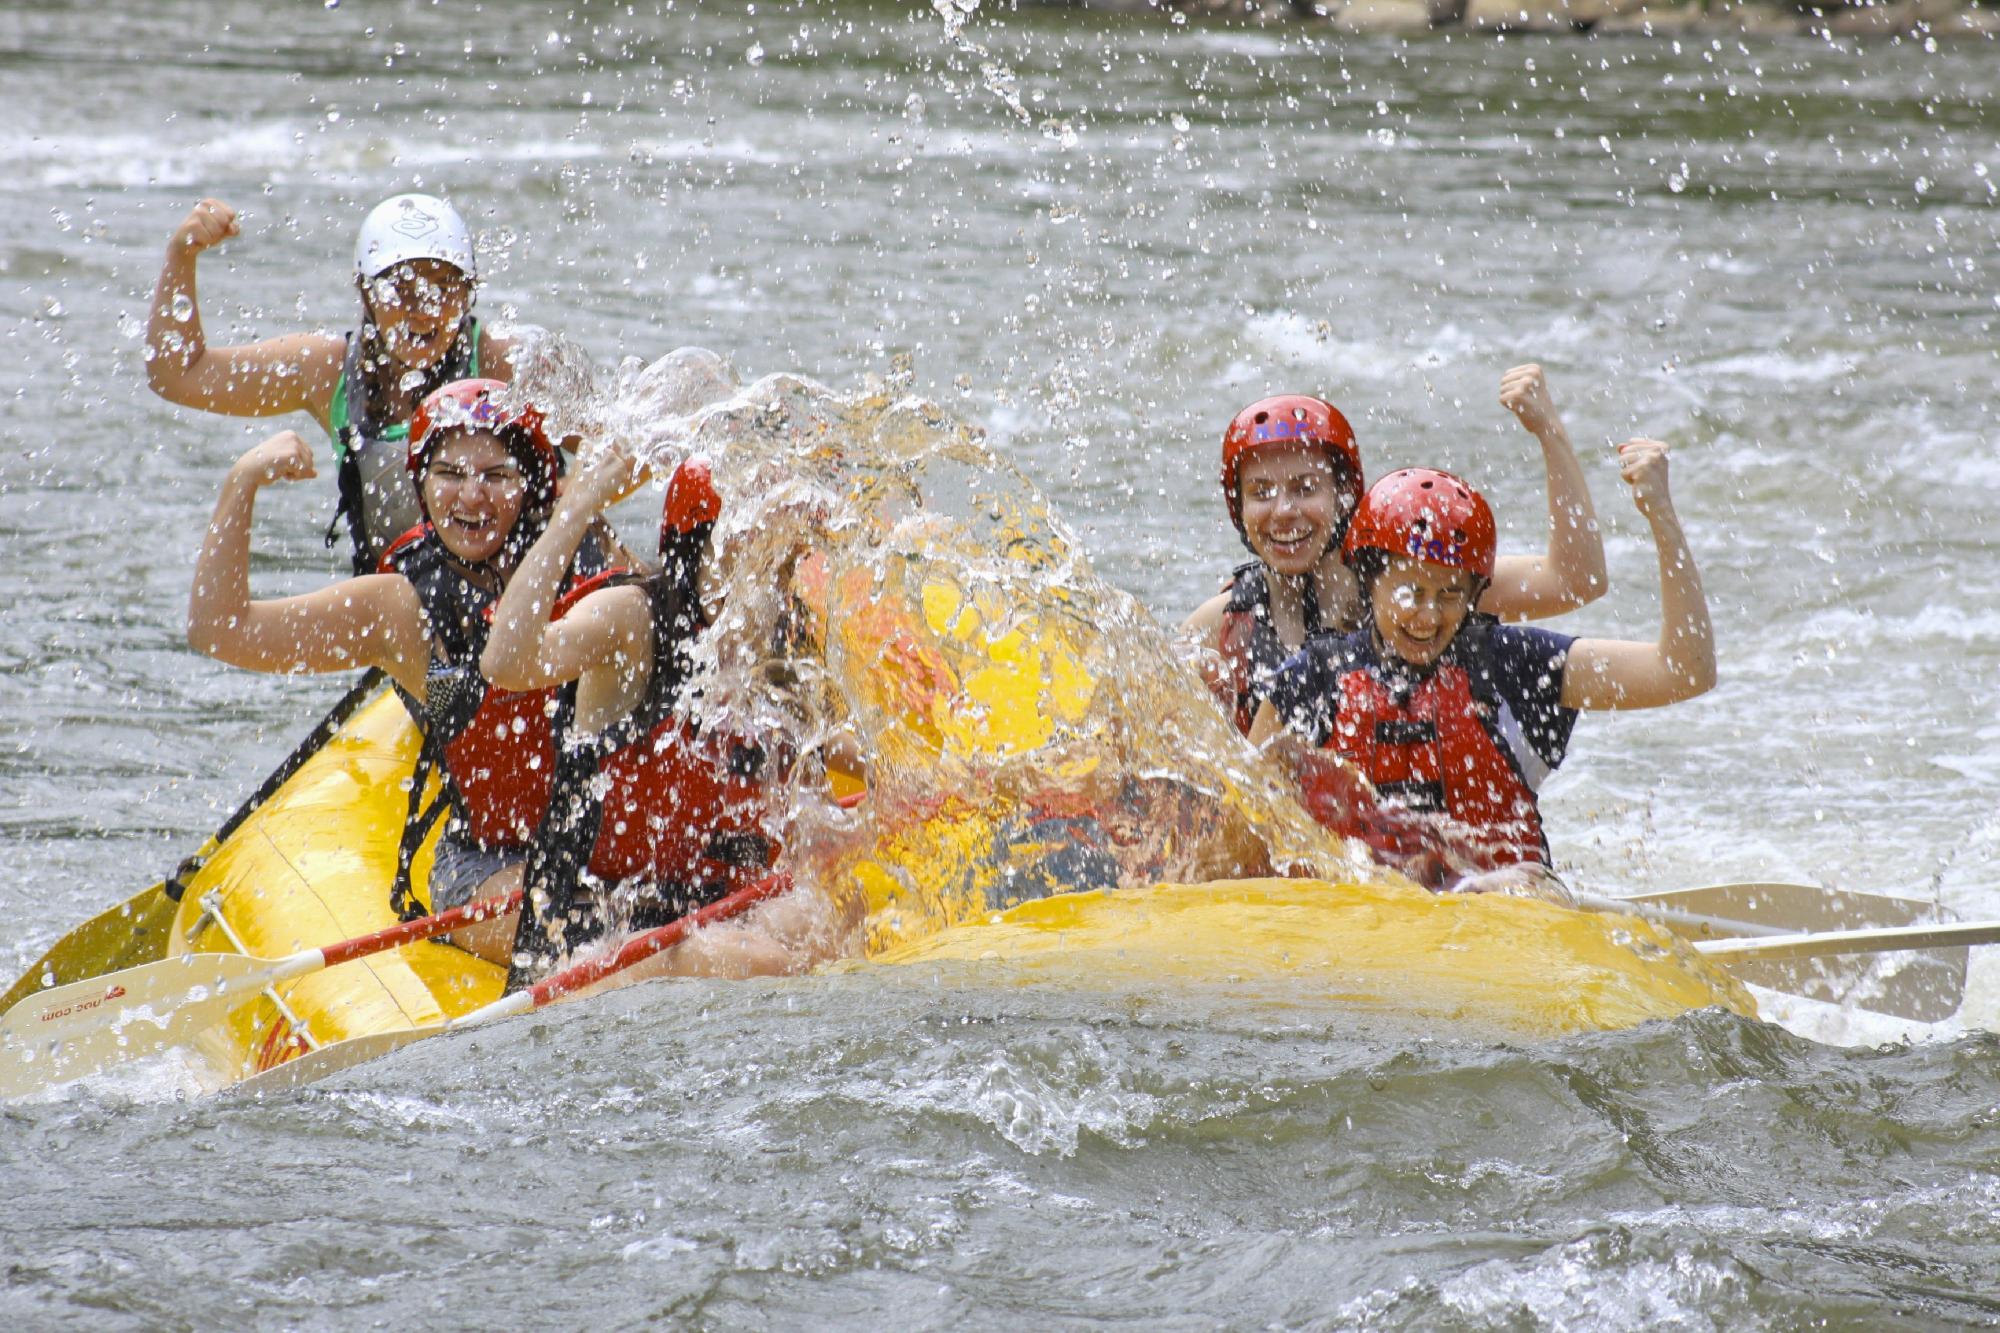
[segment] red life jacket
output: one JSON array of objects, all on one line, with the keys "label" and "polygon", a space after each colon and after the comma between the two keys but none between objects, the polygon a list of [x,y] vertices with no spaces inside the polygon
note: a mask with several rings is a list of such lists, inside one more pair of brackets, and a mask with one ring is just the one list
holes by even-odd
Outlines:
[{"label": "red life jacket", "polygon": [[[1357,765],[1383,799],[1412,811],[1448,815],[1467,836],[1448,840],[1480,869],[1548,858],[1536,795],[1507,746],[1498,738],[1499,705],[1476,694],[1466,667],[1447,660],[1401,696],[1363,663],[1339,675],[1337,711],[1325,746]],[[1305,777],[1308,807],[1334,811],[1351,802],[1352,794],[1329,769],[1308,768]]]},{"label": "red life jacket", "polygon": [[[694,635],[664,623],[670,611],[658,584],[647,583],[654,619],[654,662],[645,697],[631,715],[593,739],[562,746],[546,841],[568,843],[569,860],[606,885],[641,879],[668,895],[706,901],[766,872],[777,856],[779,843],[763,831],[774,815],[772,770],[785,768],[756,743],[718,729],[699,727],[675,713],[691,671],[686,652]],[[587,581],[557,607],[557,615],[598,587],[635,580],[621,573]],[[588,857],[575,856],[587,844]]]},{"label": "red life jacket", "polygon": [[[1268,576],[1261,562],[1252,560],[1234,569],[1229,600],[1222,617],[1214,646],[1224,665],[1213,690],[1243,735],[1249,734],[1261,696],[1261,687],[1291,655],[1279,637],[1272,619]],[[1315,578],[1306,581],[1304,615],[1308,637],[1326,629],[1320,615]]]},{"label": "red life jacket", "polygon": [[[693,669],[688,647],[703,626],[684,623],[681,617],[700,614],[661,577],[643,581],[652,614],[654,658],[645,696],[630,715],[593,736],[564,736],[574,709],[564,709],[550,805],[526,861],[527,904],[515,942],[516,964],[508,985],[522,984],[558,956],[616,929],[665,923],[720,897],[768,870],[780,846],[764,829],[776,816],[771,770],[778,768],[762,748],[675,715]],[[615,580],[606,578],[578,588],[577,597]]]},{"label": "red life jacket", "polygon": [[[564,702],[555,688],[518,693],[491,689],[477,671],[498,596],[467,577],[460,563],[450,558],[427,523],[410,530],[383,554],[382,571],[403,574],[418,594],[434,649],[422,710],[427,744],[441,757],[454,807],[454,825],[483,848],[524,846],[532,839],[547,809],[555,773],[555,726]],[[610,559],[594,536],[585,538],[569,574],[603,576]]]},{"label": "red life jacket", "polygon": [[687,722],[669,716],[633,743],[608,756],[598,767],[598,781],[607,783],[598,831],[586,868],[607,884],[638,878],[654,883],[734,887],[764,873],[777,855],[779,845],[763,831],[773,810],[766,756],[762,749],[721,733],[699,731]]}]

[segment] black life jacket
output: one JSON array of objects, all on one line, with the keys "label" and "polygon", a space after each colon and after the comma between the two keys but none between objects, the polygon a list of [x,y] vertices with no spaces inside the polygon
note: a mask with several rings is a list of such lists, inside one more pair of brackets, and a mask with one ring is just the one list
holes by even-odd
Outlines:
[{"label": "black life jacket", "polygon": [[[1216,692],[1242,734],[1249,734],[1266,682],[1293,653],[1281,641],[1272,618],[1268,575],[1262,561],[1249,561],[1233,570],[1229,601],[1225,609],[1214,646],[1224,661],[1224,670]],[[1303,610],[1308,638],[1323,631],[1316,574],[1305,580]]]},{"label": "black life jacket", "polygon": [[[417,593],[433,650],[422,700],[408,701],[423,727],[423,740],[411,789],[390,903],[403,920],[423,915],[411,891],[409,866],[439,817],[451,811],[447,833],[485,847],[526,847],[546,812],[555,766],[554,734],[566,699],[556,690],[509,692],[490,688],[478,669],[499,595],[474,580],[462,564],[451,557],[428,524],[420,524],[390,546],[381,559],[382,572],[401,573]],[[611,559],[594,533],[585,537],[565,583],[603,572]],[[426,808],[423,803],[429,776],[436,772],[443,782],[438,798]]]}]

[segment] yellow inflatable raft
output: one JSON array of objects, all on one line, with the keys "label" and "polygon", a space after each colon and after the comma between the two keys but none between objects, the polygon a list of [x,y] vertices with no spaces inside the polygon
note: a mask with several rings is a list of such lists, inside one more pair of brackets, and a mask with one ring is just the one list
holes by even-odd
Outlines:
[{"label": "yellow inflatable raft", "polygon": [[[405,786],[414,768],[420,737],[400,698],[385,684],[188,876],[169,944],[172,953],[214,951],[273,957],[375,932],[397,923],[387,898],[406,808]],[[448,1021],[500,997],[505,971],[447,944],[427,940],[282,983],[204,1034],[197,1048],[215,1084],[227,1085],[334,1041]],[[426,845],[413,868],[419,886],[428,878],[430,851]]]},{"label": "yellow inflatable raft", "polygon": [[[953,965],[1028,984],[1097,988],[1230,979],[1298,997],[1480,1023],[1527,1035],[1616,1027],[1713,1005],[1754,1013],[1744,990],[1670,934],[1633,918],[1576,912],[1521,898],[1432,896],[1328,843],[1260,760],[1234,765],[1241,746],[1204,699],[1188,703],[1166,670],[1135,682],[1085,606],[1010,599],[1014,564],[999,561],[986,581],[945,547],[829,571],[820,586],[826,663],[870,748],[871,791],[859,815],[791,843],[794,879],[858,907],[866,957],[927,978]],[[159,943],[160,905],[141,895],[152,957],[213,950],[273,958],[392,926],[388,895],[419,737],[398,695],[380,684],[285,778],[187,869],[172,928]],[[197,1039],[205,1080],[223,1087],[335,1042],[437,1025],[498,998],[503,971],[441,942],[420,942],[277,984]],[[1182,883],[1206,865],[1241,865],[1245,841],[1269,862],[1339,865],[1344,882],[1295,878]],[[1174,715],[1181,745],[1203,744],[1223,759],[1169,768],[1131,719]],[[12,990],[9,1000],[75,976],[42,964]],[[420,896],[430,867],[427,847],[413,869]],[[1210,745],[1198,729],[1225,728],[1226,746]]]},{"label": "yellow inflatable raft", "polygon": [[[1185,981],[1280,987],[1296,998],[1390,1009],[1534,1035],[1618,1027],[1714,1004],[1754,1013],[1743,990],[1672,935],[1632,918],[1569,911],[1536,901],[1494,896],[1439,896],[1387,879],[1371,884],[1277,879],[1075,892],[1028,900],[1002,912],[960,911],[955,923],[932,934],[878,944],[871,961],[905,970],[946,963],[976,965],[1012,982],[1104,990]],[[386,898],[418,737],[399,699],[385,688],[248,817],[189,880],[171,937],[171,951],[240,951],[271,957],[372,932],[395,923]],[[337,1040],[434,1024],[459,1016],[499,997],[503,971],[446,944],[423,941],[281,984],[204,1034],[197,1045],[206,1078],[221,1087]],[[909,860],[869,868],[879,878],[922,876],[922,851],[933,843],[918,830],[898,841]],[[415,868],[419,887],[428,871],[427,849]]]}]

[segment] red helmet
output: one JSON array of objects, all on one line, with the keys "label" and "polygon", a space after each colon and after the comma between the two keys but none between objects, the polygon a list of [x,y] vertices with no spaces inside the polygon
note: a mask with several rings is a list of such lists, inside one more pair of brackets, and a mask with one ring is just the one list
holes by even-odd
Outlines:
[{"label": "red helmet", "polygon": [[544,432],[544,417],[534,406],[525,404],[511,412],[493,400],[504,397],[509,386],[497,379],[462,379],[440,387],[425,398],[410,422],[406,465],[413,480],[420,482],[432,453],[448,431],[456,429],[486,430],[527,446],[533,462],[540,467],[542,478],[536,492],[551,490],[554,477],[561,473],[561,457]]},{"label": "red helmet", "polygon": [[693,534],[702,525],[714,523],[721,515],[722,502],[714,484],[710,462],[707,456],[698,454],[685,459],[675,470],[668,481],[662,514],[661,543],[664,550],[672,536]]},{"label": "red helmet", "polygon": [[1411,467],[1380,477],[1361,501],[1347,530],[1342,557],[1351,566],[1362,551],[1376,551],[1392,556],[1410,556],[1422,561],[1465,570],[1483,579],[1492,579],[1498,534],[1492,512],[1482,497],[1460,478],[1441,471]]},{"label": "red helmet", "polygon": [[1239,534],[1244,534],[1238,476],[1242,459],[1259,448],[1302,444],[1320,447],[1334,464],[1339,482],[1347,493],[1349,513],[1360,500],[1362,489],[1362,464],[1352,429],[1340,412],[1324,400],[1302,395],[1283,395],[1259,400],[1240,411],[1230,422],[1223,439],[1220,478],[1230,517]]}]

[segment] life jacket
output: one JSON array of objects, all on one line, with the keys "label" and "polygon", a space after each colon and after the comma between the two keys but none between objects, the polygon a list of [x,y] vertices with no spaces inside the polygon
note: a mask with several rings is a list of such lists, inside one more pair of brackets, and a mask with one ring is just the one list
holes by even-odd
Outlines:
[{"label": "life jacket", "polygon": [[[386,549],[423,520],[416,493],[406,468],[409,421],[381,421],[374,415],[363,356],[365,338],[357,330],[346,335],[346,351],[327,417],[336,455],[339,504],[326,533],[326,546],[334,547],[343,518],[353,549],[353,568],[357,574],[375,570]],[[468,319],[457,340],[438,364],[425,373],[424,393],[456,380],[478,376],[480,327],[477,319]]]},{"label": "life jacket", "polygon": [[[429,524],[419,524],[393,543],[381,558],[381,572],[402,574],[416,591],[433,651],[422,700],[413,701],[425,734],[413,778],[397,876],[391,890],[392,906],[405,918],[418,913],[408,885],[410,861],[440,816],[450,810],[448,832],[485,848],[526,847],[545,817],[555,772],[555,730],[567,698],[557,689],[513,693],[490,688],[478,669],[498,595],[469,578],[462,564],[451,558]],[[573,562],[565,584],[603,572],[611,559],[594,534],[586,537]],[[422,804],[430,772],[441,773],[443,790],[428,810]]]},{"label": "life jacket", "polygon": [[[1215,693],[1229,711],[1240,733],[1249,734],[1264,684],[1293,653],[1280,640],[1272,616],[1268,576],[1262,561],[1250,561],[1233,570],[1229,601],[1222,617],[1214,647],[1225,664]],[[1304,587],[1304,616],[1308,638],[1325,630],[1320,611],[1316,578],[1307,578]]]},{"label": "life jacket", "polygon": [[553,793],[527,867],[533,922],[525,912],[516,953],[547,958],[572,950],[614,928],[641,927],[674,919],[765,875],[782,849],[768,829],[776,816],[774,791],[790,760],[749,739],[690,721],[681,709],[693,665],[688,651],[696,634],[674,624],[671,595],[661,583],[618,571],[579,584],[557,608],[558,616],[598,587],[642,583],[653,602],[653,664],[644,697],[630,715],[593,736],[572,735],[574,684],[564,688],[571,702],[560,711]]},{"label": "life jacket", "polygon": [[[1469,621],[1442,660],[1427,673],[1413,674],[1382,664],[1364,632],[1345,640],[1346,658],[1336,677],[1338,694],[1325,746],[1351,762],[1371,782],[1383,802],[1414,813],[1448,816],[1457,826],[1448,840],[1455,859],[1471,863],[1461,868],[1488,869],[1524,861],[1549,861],[1531,769],[1542,770],[1542,762],[1519,752],[1525,745],[1506,705],[1478,668],[1484,627]],[[1302,774],[1307,807],[1322,819],[1352,803],[1352,781],[1329,766],[1307,766]]]}]

